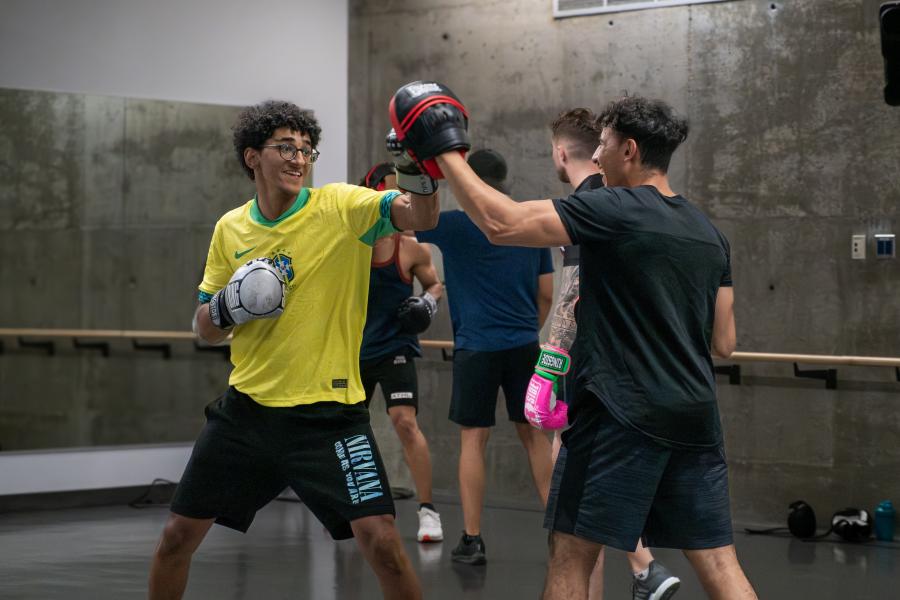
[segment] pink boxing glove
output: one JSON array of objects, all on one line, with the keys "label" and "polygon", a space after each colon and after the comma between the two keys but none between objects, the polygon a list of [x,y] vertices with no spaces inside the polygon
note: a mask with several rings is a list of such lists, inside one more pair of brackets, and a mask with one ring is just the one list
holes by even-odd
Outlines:
[{"label": "pink boxing glove", "polygon": [[538,429],[552,430],[564,428],[568,425],[568,407],[566,403],[556,399],[557,379],[567,373],[570,367],[570,358],[566,351],[555,346],[543,345],[535,369],[535,373],[530,380],[526,393],[524,410],[527,420]]}]

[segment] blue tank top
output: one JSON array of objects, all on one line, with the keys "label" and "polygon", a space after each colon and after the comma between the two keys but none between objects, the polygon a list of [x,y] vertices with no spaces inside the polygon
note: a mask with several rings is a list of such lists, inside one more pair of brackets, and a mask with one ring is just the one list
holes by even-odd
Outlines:
[{"label": "blue tank top", "polygon": [[394,252],[389,260],[382,263],[372,262],[371,266],[367,313],[360,354],[360,360],[368,360],[395,353],[410,351],[416,356],[422,356],[417,336],[410,334],[402,334],[396,316],[397,310],[402,301],[413,295],[412,279],[407,279],[401,271],[399,260],[400,234],[393,234]]}]

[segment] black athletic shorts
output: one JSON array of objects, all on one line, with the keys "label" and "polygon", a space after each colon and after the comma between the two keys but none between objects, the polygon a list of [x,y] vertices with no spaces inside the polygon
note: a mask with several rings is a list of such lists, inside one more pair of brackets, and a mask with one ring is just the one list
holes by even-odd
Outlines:
[{"label": "black athletic shorts", "polygon": [[360,373],[366,396],[365,407],[369,407],[373,397],[376,385],[380,384],[385,399],[386,409],[396,406],[413,406],[418,413],[418,390],[416,369],[412,352],[402,350],[394,353],[360,362]]},{"label": "black athletic shorts", "polygon": [[453,357],[452,393],[449,414],[450,420],[460,425],[470,427],[490,427],[495,425],[495,416],[498,391],[503,388],[509,421],[527,423],[524,413],[524,399],[540,350],[539,344],[534,342],[523,346],[499,351],[485,351],[455,350]]},{"label": "black athletic shorts", "polygon": [[684,549],[705,549],[726,546],[733,543],[726,460],[722,447],[699,451],[676,449],[662,445],[636,430],[621,424],[612,416],[599,399],[591,394],[589,398],[578,398],[583,407],[572,427],[562,434],[563,445],[554,469],[544,524],[546,528],[626,551],[634,551],[641,537],[645,546]]},{"label": "black athletic shorts", "polygon": [[204,519],[215,518],[217,523],[246,533],[257,512],[289,486],[330,532],[334,540],[354,537],[349,522],[362,517],[395,513],[388,480],[369,423],[369,414],[364,406],[327,402],[291,407],[264,407],[231,386],[226,393],[206,407],[207,422],[195,444],[191,457],[175,493],[171,507],[172,512],[186,517]]}]

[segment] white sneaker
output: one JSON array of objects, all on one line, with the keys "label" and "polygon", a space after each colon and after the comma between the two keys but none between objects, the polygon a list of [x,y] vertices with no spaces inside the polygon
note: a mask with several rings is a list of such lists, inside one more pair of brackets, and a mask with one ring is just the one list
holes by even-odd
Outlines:
[{"label": "white sneaker", "polygon": [[419,519],[419,527],[417,535],[418,542],[437,542],[442,541],[443,535],[440,517],[439,513],[423,506],[417,511]]}]

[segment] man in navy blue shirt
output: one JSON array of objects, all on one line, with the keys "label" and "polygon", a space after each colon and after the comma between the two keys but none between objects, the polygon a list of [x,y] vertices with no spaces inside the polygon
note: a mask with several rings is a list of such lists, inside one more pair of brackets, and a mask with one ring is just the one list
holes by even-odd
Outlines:
[{"label": "man in navy blue shirt", "polygon": [[[459,474],[465,529],[459,544],[452,552],[453,561],[471,564],[485,564],[485,545],[481,537],[481,516],[485,485],[485,448],[495,417],[498,390],[503,388],[507,412],[527,453],[534,481],[542,502],[546,503],[551,472],[550,445],[546,435],[529,424],[524,416],[524,397],[539,351],[539,331],[547,316],[552,302],[552,258],[548,249],[497,246],[492,244],[463,211],[442,211],[437,228],[426,232],[417,232],[418,241],[435,244],[442,252],[448,302],[454,334],[453,385],[449,419],[461,426],[461,446]],[[482,150],[470,154],[469,162],[476,173],[496,188],[505,189],[506,165],[502,156],[491,150]]]},{"label": "man in navy blue shirt", "polygon": [[607,187],[573,193],[568,198],[517,203],[483,183],[457,153],[443,153],[436,159],[459,202],[492,243],[541,247],[580,245],[580,296],[576,318],[578,331],[573,350],[576,395],[570,405],[571,428],[563,434],[563,446],[556,464],[544,525],[551,529],[549,566],[543,600],[567,600],[586,597],[591,569],[604,545],[632,552],[641,538],[646,546],[682,548],[710,597],[746,600],[758,598],[738,563],[733,543],[725,456],[716,397],[712,355],[729,357],[736,344],[729,243],[700,210],[670,188],[667,172],[672,154],[687,137],[688,125],[666,103],[630,96],[610,103],[597,120],[602,132],[593,159],[603,172]]}]

